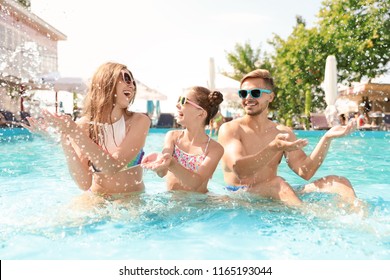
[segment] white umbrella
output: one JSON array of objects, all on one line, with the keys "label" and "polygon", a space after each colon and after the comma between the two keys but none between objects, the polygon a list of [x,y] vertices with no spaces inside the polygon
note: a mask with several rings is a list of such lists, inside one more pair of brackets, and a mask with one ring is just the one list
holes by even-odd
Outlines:
[{"label": "white umbrella", "polygon": [[347,99],[340,99],[340,98],[336,100],[335,105],[339,114],[347,114],[355,112],[358,112],[358,105],[355,101]]},{"label": "white umbrella", "polygon": [[167,100],[167,96],[158,91],[151,88],[147,86],[141,82],[137,80],[136,79],[137,87],[136,100],[142,99],[140,100]]},{"label": "white umbrella", "polygon": [[85,93],[86,93],[87,89],[87,85],[82,78],[76,77],[63,77],[58,79],[53,82],[53,88],[55,92],[55,111],[57,114],[58,110],[58,92],[61,91],[65,91],[78,94]]},{"label": "white umbrella", "polygon": [[331,55],[326,58],[325,75],[324,82],[325,100],[327,104],[327,109],[326,107],[325,113],[328,123],[331,126],[338,124],[337,114],[337,110],[335,106],[335,103],[338,96],[337,83],[337,62],[335,56]]},{"label": "white umbrella", "polygon": [[240,100],[239,96],[238,95],[238,91],[240,87],[240,82],[231,78],[221,74],[217,74],[216,77],[215,82],[216,90],[220,91],[223,95],[225,101],[232,101],[239,102]]},{"label": "white umbrella", "polygon": [[232,88],[226,87],[224,88],[218,88],[217,90],[221,92],[223,94],[224,100],[225,101],[229,101],[240,102],[240,99],[238,95],[238,88]]},{"label": "white umbrella", "polygon": [[209,61],[209,79],[207,85],[210,90],[216,90],[220,91],[223,95],[225,101],[236,101],[236,102],[240,101],[239,97],[237,92],[240,87],[240,85],[239,81],[238,81],[219,73],[217,74],[216,75],[214,58],[210,58]]},{"label": "white umbrella", "polygon": [[82,78],[76,77],[63,77],[54,81],[53,84],[54,91],[58,92],[59,91],[65,91],[75,93],[85,93],[87,89],[87,85]]},{"label": "white umbrella", "polygon": [[215,88],[215,67],[214,58],[210,58],[209,61],[209,82],[208,86],[210,90],[214,90]]}]

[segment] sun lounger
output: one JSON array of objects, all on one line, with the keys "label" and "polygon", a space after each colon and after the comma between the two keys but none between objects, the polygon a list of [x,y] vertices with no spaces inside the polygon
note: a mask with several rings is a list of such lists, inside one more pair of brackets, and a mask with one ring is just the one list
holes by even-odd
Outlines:
[{"label": "sun lounger", "polygon": [[157,128],[172,128],[174,125],[174,118],[173,114],[167,113],[161,113],[161,114],[156,125]]},{"label": "sun lounger", "polygon": [[390,131],[390,113],[385,113],[387,114],[384,114],[383,122],[384,130]]},{"label": "sun lounger", "polygon": [[310,115],[310,119],[312,127],[315,130],[327,130],[330,128],[327,121],[325,114],[315,113],[311,113]]}]

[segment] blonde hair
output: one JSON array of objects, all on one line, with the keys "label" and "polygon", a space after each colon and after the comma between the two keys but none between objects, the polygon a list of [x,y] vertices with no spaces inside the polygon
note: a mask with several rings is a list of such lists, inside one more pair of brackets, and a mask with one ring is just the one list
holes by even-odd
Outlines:
[{"label": "blonde hair", "polygon": [[[101,65],[95,72],[92,78],[87,95],[85,100],[83,116],[89,120],[89,135],[95,143],[99,143],[99,124],[106,122],[112,122],[111,116],[116,100],[116,85],[122,74],[121,70],[128,70],[126,66],[122,64],[112,62],[108,62]],[[125,108],[123,113],[128,115],[132,114]],[[135,93],[131,102],[134,103]],[[136,87],[135,92],[136,94]]]},{"label": "blonde hair", "polygon": [[274,86],[274,82],[272,77],[269,71],[265,69],[257,69],[252,71],[247,74],[241,79],[240,86],[241,87],[243,83],[246,79],[253,78],[260,78],[264,80],[268,86],[270,86],[273,91]]}]

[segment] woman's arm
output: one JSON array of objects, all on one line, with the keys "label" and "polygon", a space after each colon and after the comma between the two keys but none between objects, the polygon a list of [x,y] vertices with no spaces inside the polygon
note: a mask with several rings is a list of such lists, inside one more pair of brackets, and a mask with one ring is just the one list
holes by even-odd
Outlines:
[{"label": "woman's arm", "polygon": [[87,190],[91,187],[92,183],[92,173],[88,165],[88,158],[82,156],[80,150],[77,145],[70,140],[63,134],[61,137],[61,142],[67,163],[68,169],[71,176],[76,183],[79,187],[79,188],[83,190]]},{"label": "woman's arm", "polygon": [[150,125],[150,119],[146,116],[142,114],[137,114],[132,124],[120,146],[111,155],[94,142],[85,131],[77,126],[76,123],[67,116],[56,116],[46,111],[44,116],[62,133],[69,137],[80,149],[81,154],[87,158],[92,162],[96,169],[103,173],[110,174],[114,174],[122,170],[130,161],[136,157],[145,144]]},{"label": "woman's arm", "polygon": [[[68,169],[71,176],[76,183],[79,187],[81,189],[85,190],[89,189],[92,183],[92,174],[89,169],[88,164],[88,159],[82,156],[79,149],[75,143],[72,144],[70,140],[62,133],[60,140],[65,156],[67,163]],[[37,134],[41,136],[48,137],[53,136],[49,131],[49,124],[42,118],[37,119],[30,117],[27,118],[29,125],[23,123],[22,126],[27,129],[31,132]]]}]

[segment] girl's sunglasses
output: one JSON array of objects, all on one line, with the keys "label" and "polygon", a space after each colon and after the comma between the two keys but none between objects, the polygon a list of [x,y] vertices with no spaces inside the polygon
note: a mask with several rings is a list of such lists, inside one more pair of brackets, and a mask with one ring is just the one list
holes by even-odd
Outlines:
[{"label": "girl's sunglasses", "polygon": [[244,89],[238,90],[238,94],[240,98],[244,99],[247,98],[248,94],[249,94],[254,98],[259,98],[261,97],[263,93],[271,94],[273,92],[270,90],[266,89],[254,88],[256,89],[246,90],[242,90]]},{"label": "girl's sunglasses", "polygon": [[182,96],[179,96],[179,98],[177,102],[179,104],[182,106],[183,106],[187,103],[188,103],[199,109],[201,109],[205,111],[204,108],[203,108],[199,105],[191,101],[186,97]]},{"label": "girl's sunglasses", "polygon": [[134,79],[130,73],[126,71],[123,70],[121,71],[122,75],[122,80],[128,85],[133,85],[135,86],[136,84]]}]

